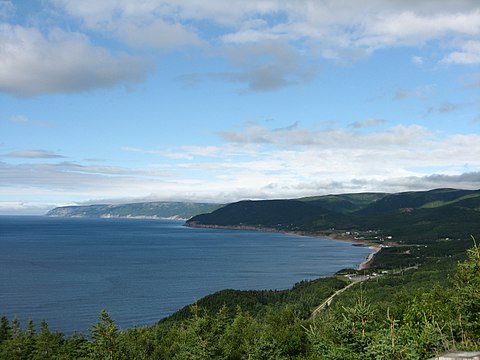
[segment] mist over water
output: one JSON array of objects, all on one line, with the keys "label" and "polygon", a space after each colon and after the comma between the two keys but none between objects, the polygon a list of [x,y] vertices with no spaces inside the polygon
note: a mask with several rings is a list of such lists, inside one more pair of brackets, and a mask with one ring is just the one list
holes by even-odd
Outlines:
[{"label": "mist over water", "polygon": [[86,333],[90,325],[96,322],[101,309],[107,309],[121,329],[136,325],[149,325],[208,294],[224,289],[284,289],[292,287],[296,282],[330,275],[343,268],[355,267],[367,257],[371,250],[346,243],[327,239],[253,231],[187,228],[180,221],[125,219],[52,218],[37,216],[0,216],[0,315],[19,318],[23,326],[28,319],[33,319],[37,325],[45,318],[51,328],[69,334],[75,331]]}]

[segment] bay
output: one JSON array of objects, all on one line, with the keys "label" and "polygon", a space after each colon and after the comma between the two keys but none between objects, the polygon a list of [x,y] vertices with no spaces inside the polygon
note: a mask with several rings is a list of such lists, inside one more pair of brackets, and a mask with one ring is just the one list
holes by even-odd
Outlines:
[{"label": "bay", "polygon": [[343,268],[355,267],[371,253],[370,249],[323,238],[240,230],[187,228],[181,221],[134,219],[53,218],[38,216],[0,216],[0,315],[6,315],[11,319],[15,316],[24,324],[30,318],[37,324],[45,319],[51,328],[69,334],[75,331],[87,333],[90,325],[96,322],[100,311],[106,309],[122,329],[133,326],[150,325],[208,294],[224,289],[284,289],[292,287],[296,282],[330,275]]}]

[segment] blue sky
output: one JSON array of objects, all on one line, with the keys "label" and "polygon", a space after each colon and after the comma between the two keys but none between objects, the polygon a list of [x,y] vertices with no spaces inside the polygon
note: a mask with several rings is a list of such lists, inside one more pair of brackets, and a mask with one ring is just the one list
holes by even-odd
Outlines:
[{"label": "blue sky", "polygon": [[243,199],[289,198],[334,193],[373,191],[393,192],[448,187],[480,189],[480,3],[475,0],[397,0],[254,1],[72,0],[4,1],[0,1],[0,214],[42,213],[55,206],[87,203],[167,200],[228,202]]}]

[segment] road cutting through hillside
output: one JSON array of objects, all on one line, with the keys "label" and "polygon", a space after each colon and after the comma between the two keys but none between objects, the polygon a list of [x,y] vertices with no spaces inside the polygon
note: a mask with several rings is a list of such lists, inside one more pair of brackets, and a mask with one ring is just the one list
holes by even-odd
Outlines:
[{"label": "road cutting through hillside", "polygon": [[352,286],[365,281],[372,278],[372,277],[367,275],[363,275],[361,276],[356,276],[352,278],[351,277],[352,282],[343,288],[338,290],[334,293],[326,300],[321,304],[313,311],[311,316],[314,317],[321,311],[331,304],[334,298]]}]

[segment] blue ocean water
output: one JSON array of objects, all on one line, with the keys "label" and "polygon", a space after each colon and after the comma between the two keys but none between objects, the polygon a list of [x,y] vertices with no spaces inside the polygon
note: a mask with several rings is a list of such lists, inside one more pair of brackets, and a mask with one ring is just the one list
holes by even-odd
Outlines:
[{"label": "blue ocean water", "polygon": [[288,289],[298,281],[330,275],[342,268],[355,267],[367,257],[371,250],[332,240],[274,233],[236,230],[187,228],[180,221],[125,219],[50,218],[39,216],[0,216],[0,315],[15,316],[24,324],[28,318],[38,323],[45,318],[51,328],[69,334],[75,331],[87,333],[90,325],[96,322],[101,309],[107,309],[121,328],[151,324],[206,295],[222,289]]}]

